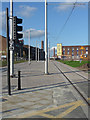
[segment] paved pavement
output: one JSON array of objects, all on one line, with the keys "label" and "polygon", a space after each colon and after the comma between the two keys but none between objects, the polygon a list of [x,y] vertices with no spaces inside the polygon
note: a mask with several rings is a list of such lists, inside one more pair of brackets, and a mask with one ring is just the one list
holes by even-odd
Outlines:
[{"label": "paved pavement", "polygon": [[[15,64],[15,71],[16,77],[11,79],[12,91],[12,95],[10,96],[7,95],[7,79],[6,72],[3,72],[2,75],[2,88],[3,96],[1,101],[0,99],[0,103],[2,103],[2,117],[5,118],[83,118],[88,118],[88,107],[87,105],[82,98],[72,87],[67,81],[65,77],[60,72],[56,67],[54,64],[56,64],[65,74],[74,84],[86,98],[89,102],[90,98],[88,96],[88,74],[76,69],[77,68],[68,67],[68,66],[61,63],[55,62],[57,61],[52,62],[52,60],[49,64],[49,75],[45,75],[44,72],[44,61],[38,62],[33,61],[29,66],[28,63]],[[21,70],[21,82],[22,90],[17,90],[17,71],[20,70]]]}]

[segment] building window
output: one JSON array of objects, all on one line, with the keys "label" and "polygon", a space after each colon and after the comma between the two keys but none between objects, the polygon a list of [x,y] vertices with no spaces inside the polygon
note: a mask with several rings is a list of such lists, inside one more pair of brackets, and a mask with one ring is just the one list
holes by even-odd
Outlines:
[{"label": "building window", "polygon": [[88,51],[88,47],[86,47],[86,51]]},{"label": "building window", "polygon": [[69,48],[67,48],[67,53],[69,56]]},{"label": "building window", "polygon": [[63,51],[65,51],[65,48],[63,46]]},{"label": "building window", "polygon": [[72,56],[74,56],[74,53],[72,51]]},{"label": "building window", "polygon": [[78,50],[77,53],[78,55]]},{"label": "building window", "polygon": [[86,51],[86,55],[88,55],[88,51]]},{"label": "building window", "polygon": [[79,58],[79,55],[77,55],[77,58]]},{"label": "building window", "polygon": [[72,49],[72,56],[74,56],[74,51]]},{"label": "building window", "polygon": [[63,51],[63,55],[65,55],[65,51]]},{"label": "building window", "polygon": [[69,52],[69,47],[68,50]]},{"label": "building window", "polygon": [[72,51],[74,51],[74,47],[72,47]]},{"label": "building window", "polygon": [[69,56],[69,51],[67,53]]},{"label": "building window", "polygon": [[72,56],[72,59],[74,59],[74,56]]}]

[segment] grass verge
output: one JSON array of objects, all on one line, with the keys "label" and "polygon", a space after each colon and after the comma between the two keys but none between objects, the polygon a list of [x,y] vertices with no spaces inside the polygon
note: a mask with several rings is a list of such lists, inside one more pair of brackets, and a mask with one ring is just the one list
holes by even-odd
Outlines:
[{"label": "grass verge", "polygon": [[[7,61],[0,61],[0,67],[8,66],[7,65]],[[20,63],[27,62],[26,60],[22,60],[18,61],[14,61],[14,64]]]},{"label": "grass verge", "polygon": [[80,61],[69,61],[57,60],[58,61],[68,65],[72,67],[79,67],[87,63],[90,63],[90,61],[81,61],[81,64]]}]

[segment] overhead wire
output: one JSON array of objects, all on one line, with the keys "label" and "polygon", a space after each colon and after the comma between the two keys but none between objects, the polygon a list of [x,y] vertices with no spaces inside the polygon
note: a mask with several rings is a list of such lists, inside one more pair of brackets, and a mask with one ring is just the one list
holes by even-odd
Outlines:
[{"label": "overhead wire", "polygon": [[59,33],[55,40],[55,42],[63,31],[65,27],[71,16],[76,6],[77,1],[77,0],[76,1],[76,2],[75,2],[73,7],[69,15],[66,20]]}]

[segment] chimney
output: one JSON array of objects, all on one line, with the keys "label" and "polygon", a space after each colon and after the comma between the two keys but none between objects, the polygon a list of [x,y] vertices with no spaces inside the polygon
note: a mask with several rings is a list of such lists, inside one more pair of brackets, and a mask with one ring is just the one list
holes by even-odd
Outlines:
[{"label": "chimney", "polygon": [[55,57],[55,47],[53,50],[53,57]]},{"label": "chimney", "polygon": [[44,41],[41,41],[41,49],[45,50],[44,49]]}]

